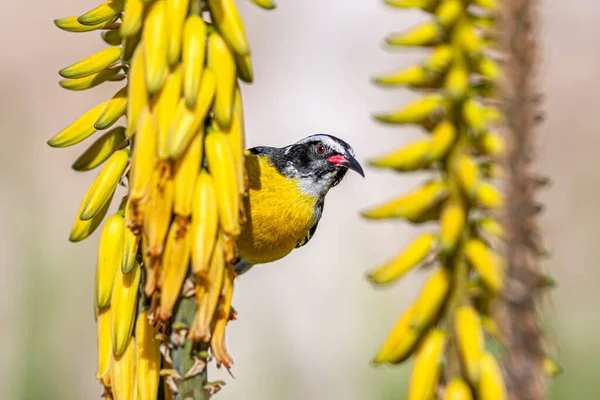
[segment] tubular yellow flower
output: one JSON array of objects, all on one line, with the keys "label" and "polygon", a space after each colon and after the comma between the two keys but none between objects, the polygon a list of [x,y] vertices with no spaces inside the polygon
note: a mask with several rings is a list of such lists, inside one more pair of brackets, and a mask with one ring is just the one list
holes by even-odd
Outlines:
[{"label": "tubular yellow flower", "polygon": [[[108,219],[100,237],[94,300],[98,329],[99,360],[97,377],[105,388],[105,397],[118,399],[157,398],[161,386],[166,395],[192,399],[205,398],[206,371],[199,367],[198,360],[206,360],[205,349],[210,349],[218,364],[231,368],[231,357],[225,347],[225,328],[230,318],[233,289],[233,244],[244,220],[241,197],[245,195],[244,170],[245,144],[242,102],[238,79],[251,82],[253,78],[250,47],[241,18],[233,1],[167,0],[108,0],[81,15],[54,20],[56,27],[69,32],[99,31],[107,47],[59,71],[61,86],[69,90],[87,90],[109,81],[127,80],[113,97],[92,108],[48,141],[51,147],[70,147],[103,130],[71,167],[78,171],[87,171],[104,164],[86,192],[69,237],[70,241],[81,241],[97,229],[105,216],[119,184],[128,188],[117,213]],[[169,386],[165,377],[158,375],[162,365],[187,374],[185,381],[173,380],[176,386]],[[127,117],[126,125],[108,130],[122,115]],[[255,0],[256,4],[268,9],[276,7],[271,1]],[[171,336],[156,336],[156,332],[174,332]]]},{"label": "tubular yellow flower", "polygon": [[[391,46],[416,46],[433,47],[431,55],[421,63],[374,80],[377,85],[428,89],[427,94],[394,112],[377,114],[373,118],[387,124],[420,126],[432,135],[371,161],[371,166],[403,172],[426,170],[433,172],[432,178],[416,190],[362,213],[368,219],[402,218],[412,223],[439,221],[439,233],[426,234],[436,238],[437,251],[432,252],[425,242],[414,242],[398,258],[374,271],[368,276],[377,283],[389,282],[414,268],[429,254],[428,264],[438,264],[437,270],[427,282],[415,302],[399,321],[375,359],[376,364],[402,362],[413,350],[414,343],[423,342],[418,349],[408,398],[423,399],[437,397],[442,384],[438,379],[442,367],[449,382],[445,388],[446,398],[461,399],[480,398],[473,395],[481,393],[501,392],[497,371],[489,372],[486,379],[480,379],[484,346],[481,320],[490,321],[489,309],[482,309],[474,296],[483,294],[490,301],[498,295],[503,283],[502,261],[494,248],[502,237],[502,228],[491,213],[502,205],[503,195],[488,179],[497,178],[497,158],[502,156],[505,147],[502,139],[491,132],[491,124],[502,117],[498,110],[488,105],[488,98],[494,96],[492,88],[500,73],[498,65],[487,52],[491,42],[486,31],[493,27],[496,15],[488,7],[478,7],[470,1],[450,0],[387,0],[385,4],[400,8],[418,8],[431,15],[431,20],[401,33],[388,36],[385,41]],[[441,335],[440,328],[450,336],[446,347],[431,338]],[[394,346],[398,351],[398,356],[392,355]],[[465,382],[473,384],[474,393]]]}]

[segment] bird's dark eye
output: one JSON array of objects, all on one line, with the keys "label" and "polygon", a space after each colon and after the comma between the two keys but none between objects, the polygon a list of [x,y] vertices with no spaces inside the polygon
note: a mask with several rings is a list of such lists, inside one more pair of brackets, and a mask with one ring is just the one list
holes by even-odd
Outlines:
[{"label": "bird's dark eye", "polygon": [[324,145],[322,144],[317,144],[314,149],[316,154],[319,155],[324,155],[326,150]]}]

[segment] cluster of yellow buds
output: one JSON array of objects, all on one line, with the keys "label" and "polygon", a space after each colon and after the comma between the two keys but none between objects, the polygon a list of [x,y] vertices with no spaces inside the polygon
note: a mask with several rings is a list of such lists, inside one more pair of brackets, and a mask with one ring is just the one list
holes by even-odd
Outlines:
[{"label": "cluster of yellow buds", "polygon": [[[100,232],[94,300],[98,330],[98,377],[107,398],[124,399],[203,399],[219,389],[219,383],[209,384],[206,380],[206,364],[212,358],[229,369],[233,361],[225,346],[225,329],[228,321],[236,317],[231,305],[234,278],[235,240],[245,219],[242,208],[242,198],[246,190],[244,165],[245,145],[241,95],[237,78],[250,83],[253,79],[249,45],[241,18],[233,0],[109,0],[82,15],[55,20],[57,27],[70,32],[102,31],[102,39],[110,46],[59,71],[62,87],[72,90],[89,89],[105,82],[126,80],[126,84],[109,100],[94,107],[47,142],[54,147],[72,146],[100,131],[105,131],[72,165],[76,171],[87,171],[103,165],[85,195],[71,231],[70,241],[81,241],[93,233],[107,214],[118,185],[127,183],[127,192],[115,214],[108,217]],[[256,4],[269,9],[275,7],[271,1],[255,0]],[[128,119],[125,126],[113,127],[123,115]]]},{"label": "cluster of yellow buds", "polygon": [[372,161],[373,166],[401,171],[430,171],[435,175],[410,193],[363,212],[367,219],[401,218],[415,224],[439,222],[439,230],[418,236],[396,257],[369,273],[368,277],[376,285],[389,284],[420,265],[435,265],[435,270],[422,288],[418,297],[399,319],[374,359],[375,364],[403,362],[414,354],[414,364],[408,396],[410,400],[437,398],[495,400],[506,399],[506,390],[500,367],[495,357],[485,347],[485,336],[502,339],[491,312],[504,284],[504,263],[500,253],[503,231],[496,212],[503,206],[503,196],[493,182],[502,176],[500,162],[505,147],[503,138],[491,130],[502,114],[493,106],[495,81],[500,73],[491,53],[494,43],[490,30],[494,26],[496,5],[495,0],[386,0],[391,7],[420,9],[431,16],[431,20],[402,33],[390,35],[385,41],[391,46],[419,46],[432,48],[431,54],[424,62],[375,79],[377,85],[400,86],[428,91],[425,96],[397,111],[375,115],[383,123],[421,126],[428,137]]}]

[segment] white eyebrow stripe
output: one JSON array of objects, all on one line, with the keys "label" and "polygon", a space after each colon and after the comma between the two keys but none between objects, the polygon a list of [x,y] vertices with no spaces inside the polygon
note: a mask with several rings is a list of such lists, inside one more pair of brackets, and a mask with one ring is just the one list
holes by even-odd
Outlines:
[{"label": "white eyebrow stripe", "polygon": [[324,143],[329,147],[337,152],[341,154],[348,152],[354,157],[354,151],[349,145],[348,148],[344,147],[340,142],[334,139],[330,135],[317,134],[315,135],[309,136],[299,141],[298,143],[303,143],[316,141],[320,141]]}]

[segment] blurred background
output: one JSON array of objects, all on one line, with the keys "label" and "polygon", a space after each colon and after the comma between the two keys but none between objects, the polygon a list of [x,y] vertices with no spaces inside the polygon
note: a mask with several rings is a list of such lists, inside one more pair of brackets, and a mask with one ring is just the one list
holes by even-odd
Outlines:
[{"label": "blurred background", "polygon": [[[0,1],[0,48],[3,54],[0,66],[0,267],[0,342],[4,343],[0,360],[0,397],[7,399],[95,399],[103,392],[94,378],[96,363],[92,292],[98,232],[81,244],[68,243],[68,234],[80,201],[95,173],[75,173],[69,166],[88,144],[52,150],[45,141],[95,104],[111,96],[120,86],[114,82],[87,92],[69,92],[58,87],[58,70],[103,47],[98,33],[69,34],[56,29],[51,20],[84,12],[98,4],[98,0],[56,0],[49,2]],[[329,194],[322,223],[311,243],[275,264],[260,266],[237,282],[234,303],[240,319],[228,327],[228,345],[235,359],[233,379],[211,367],[210,378],[228,382],[218,399],[402,399],[410,366],[371,368],[369,361],[401,312],[417,293],[427,272],[414,272],[393,287],[377,291],[364,280],[365,271],[397,253],[419,230],[405,223],[374,223],[360,219],[358,211],[413,188],[424,176],[405,176],[368,169],[366,180],[353,173]],[[362,161],[413,140],[421,134],[415,129],[386,127],[372,121],[370,113],[400,106],[415,95],[407,91],[378,89],[368,82],[371,75],[409,64],[423,56],[418,50],[386,52],[381,44],[386,34],[408,28],[423,18],[422,14],[385,8],[379,1],[343,0],[280,0],[277,11],[265,12],[241,0],[239,4],[253,48],[255,84],[243,88],[249,146],[262,145],[284,146],[312,133],[329,132],[349,141]],[[581,0],[576,7],[565,1],[547,0],[540,5],[543,64],[539,75],[547,120],[539,131],[537,170],[550,177],[554,184],[540,195],[548,210],[541,219],[545,241],[553,256],[543,265],[560,284],[544,306],[546,327],[559,348],[559,358],[566,372],[552,383],[553,399],[600,399],[600,386],[595,384],[600,366],[600,312],[600,270],[594,261],[600,258],[599,238],[600,168],[591,166],[600,145],[598,99],[600,91],[599,2]]]}]

